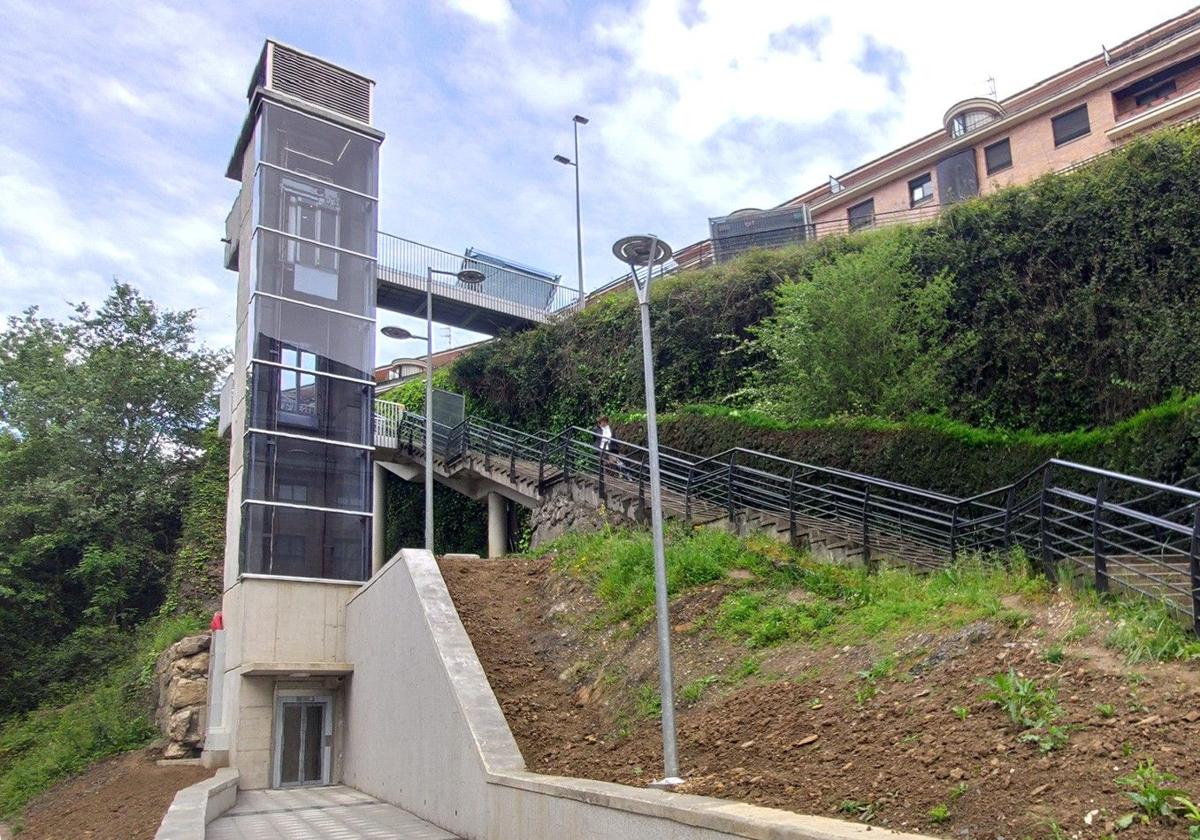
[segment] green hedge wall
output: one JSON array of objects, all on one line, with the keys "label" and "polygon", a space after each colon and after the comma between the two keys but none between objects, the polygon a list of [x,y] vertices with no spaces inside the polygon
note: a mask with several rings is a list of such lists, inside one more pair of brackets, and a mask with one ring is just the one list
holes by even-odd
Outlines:
[{"label": "green hedge wall", "polygon": [[[710,455],[739,446],[823,466],[837,467],[955,495],[970,495],[1010,482],[1052,456],[1172,483],[1200,473],[1200,395],[1189,399],[1172,399],[1114,425],[1090,431],[1061,434],[1007,433],[978,429],[936,417],[917,417],[905,422],[841,419],[796,426],[785,425],[755,412],[708,406],[687,406],[676,413],[660,416],[659,435],[661,444],[701,455]],[[627,417],[615,423],[616,436],[644,443],[644,417]]]},{"label": "green hedge wall", "polygon": [[1200,124],[1148,136],[1070,175],[1044,177],[1032,183],[948,209],[935,225],[923,228],[912,259],[925,277],[947,267],[957,279],[954,300],[948,313],[954,347],[944,366],[949,415],[974,424],[1060,431],[1114,422],[1162,401],[1175,391],[1200,392],[1200,162]]}]

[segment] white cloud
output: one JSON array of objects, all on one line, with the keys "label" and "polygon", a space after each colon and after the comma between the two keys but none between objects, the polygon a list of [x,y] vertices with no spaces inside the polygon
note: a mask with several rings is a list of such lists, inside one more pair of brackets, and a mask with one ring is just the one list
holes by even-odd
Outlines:
[{"label": "white cloud", "polygon": [[447,0],[449,6],[479,21],[493,26],[502,27],[508,24],[515,14],[509,0]]}]

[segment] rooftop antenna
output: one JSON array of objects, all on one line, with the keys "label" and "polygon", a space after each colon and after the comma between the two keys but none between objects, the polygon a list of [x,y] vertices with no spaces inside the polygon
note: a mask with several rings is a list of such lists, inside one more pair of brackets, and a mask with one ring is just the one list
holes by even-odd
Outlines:
[{"label": "rooftop antenna", "polygon": [[986,81],[989,87],[989,95],[995,102],[997,99],[996,81],[994,76],[989,76]]}]

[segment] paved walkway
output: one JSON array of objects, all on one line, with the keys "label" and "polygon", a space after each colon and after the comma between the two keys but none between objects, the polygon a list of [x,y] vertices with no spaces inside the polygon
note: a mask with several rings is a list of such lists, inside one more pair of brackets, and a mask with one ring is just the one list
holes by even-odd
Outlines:
[{"label": "paved walkway", "polygon": [[247,840],[329,838],[340,840],[367,838],[374,840],[455,840],[455,836],[403,810],[381,802],[352,788],[341,786],[284,790],[241,791],[233,808],[208,825],[206,840]]}]

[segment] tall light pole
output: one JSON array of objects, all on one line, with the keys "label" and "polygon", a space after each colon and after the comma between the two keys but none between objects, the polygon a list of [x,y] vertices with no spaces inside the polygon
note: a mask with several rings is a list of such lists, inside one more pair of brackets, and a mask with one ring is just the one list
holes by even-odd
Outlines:
[{"label": "tall light pole", "polygon": [[[432,302],[433,278],[435,274],[456,277],[460,283],[469,286],[477,286],[484,282],[485,276],[482,272],[474,269],[466,269],[456,272],[446,271],[427,267],[426,322],[426,335],[424,339],[427,345],[426,360],[426,380],[424,417],[425,423],[424,462],[424,530],[425,548],[432,554],[434,550],[433,485],[433,420],[432,416],[433,390],[433,331]],[[388,326],[380,330],[385,336],[400,340],[419,337],[400,327]]]},{"label": "tall light pole", "polygon": [[[629,267],[639,302],[647,425],[647,443],[651,501],[651,521],[654,562],[656,622],[659,648],[662,734],[664,750],[664,778],[652,786],[671,787],[682,783],[679,773],[676,736],[672,665],[669,633],[668,600],[663,531],[663,519],[653,358],[649,314],[649,290],[655,264],[663,264],[672,256],[672,248],[653,235],[638,235],[623,238],[614,244],[612,253]],[[639,266],[645,269],[644,278],[638,275]]]},{"label": "tall light pole", "polygon": [[565,165],[573,166],[575,170],[575,184],[577,235],[577,262],[579,293],[579,305],[582,309],[585,305],[586,299],[584,287],[580,191],[579,156],[579,139],[578,130],[579,126],[588,124],[589,119],[578,114],[573,117],[574,141],[574,160],[570,159],[562,155],[555,155],[554,160]]}]

